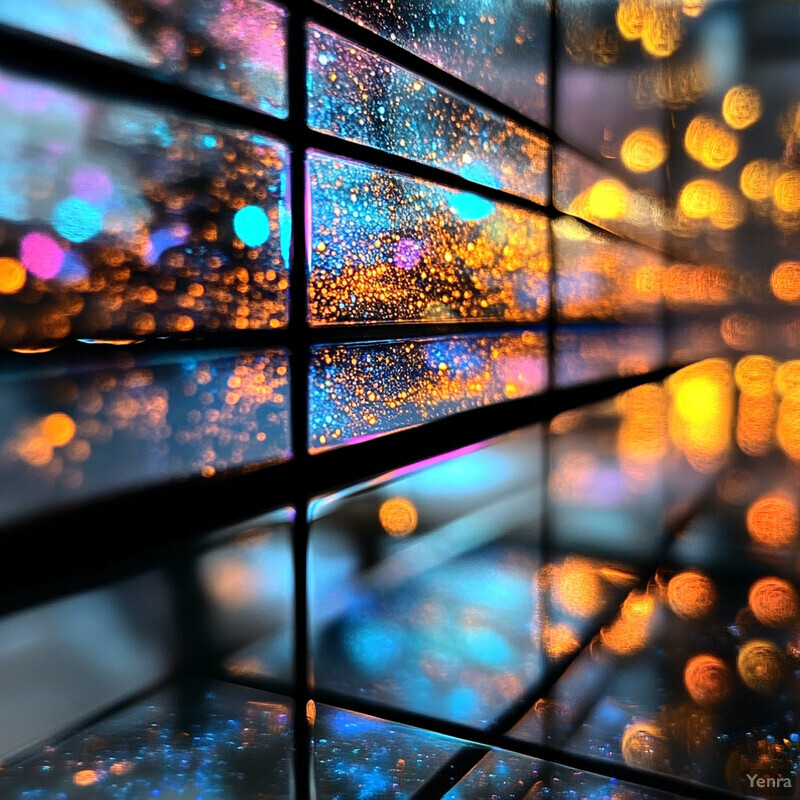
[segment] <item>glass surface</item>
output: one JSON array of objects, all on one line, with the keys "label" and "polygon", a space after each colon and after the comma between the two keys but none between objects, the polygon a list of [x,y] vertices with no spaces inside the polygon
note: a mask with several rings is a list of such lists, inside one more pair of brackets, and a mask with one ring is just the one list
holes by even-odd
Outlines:
[{"label": "glass surface", "polygon": [[408,1],[380,5],[367,0],[323,0],[323,4],[475,87],[482,90],[533,119],[546,124],[549,120],[548,89],[550,20],[545,0],[491,0],[487,2],[463,4],[457,8],[442,0],[421,4]]},{"label": "glass surface", "polygon": [[291,770],[292,751],[291,700],[281,696],[216,682],[172,687],[135,704],[56,745],[47,747],[43,753],[0,774],[0,783],[4,796],[16,799],[92,797],[100,800],[124,798],[225,798],[229,800],[261,800],[266,797],[287,800],[293,797]]},{"label": "glass surface", "polygon": [[253,132],[224,128],[140,105],[108,100],[0,73],[0,114],[4,118],[0,165],[0,347],[34,346],[70,337],[103,338],[282,327],[287,322],[288,252],[292,229],[287,205],[288,151],[282,144]]},{"label": "glass surface", "polygon": [[545,560],[539,550],[541,533],[542,447],[540,429],[532,428],[494,441],[485,446],[415,465],[338,495],[321,498],[312,505],[310,565],[311,625],[315,686],[377,702],[482,727],[498,717],[540,680],[549,664],[576,651],[596,617],[614,605],[622,587],[637,578],[624,566],[574,555],[554,555]]},{"label": "glass surface", "polygon": [[549,225],[545,216],[354,161],[313,153],[307,163],[310,188],[311,265],[309,275],[309,303],[311,324],[499,319],[536,322],[546,316],[549,305]]},{"label": "glass surface", "polygon": [[559,217],[552,223],[556,268],[556,303],[560,320],[569,321],[589,319],[623,321],[632,320],[658,321],[663,305],[663,284],[666,260],[656,252],[619,239],[583,225],[572,217]]},{"label": "glass surface", "polygon": [[429,779],[467,744],[462,741],[423,730],[316,703],[313,731],[313,784],[318,798],[361,798],[365,800],[413,797]]},{"label": "glass surface", "polygon": [[547,203],[550,194],[547,139],[531,130],[480,107],[407,70],[316,25],[310,25],[308,36],[308,122],[314,129],[448,171],[485,186],[501,189],[539,203]]},{"label": "glass surface", "polygon": [[267,0],[83,0],[37,0],[32,5],[10,1],[0,4],[0,23],[45,36],[151,70],[160,78],[188,86],[210,96],[232,101],[280,117],[287,116],[286,57],[286,11]]},{"label": "glass surface", "polygon": [[455,413],[537,393],[547,386],[546,338],[542,332],[527,331],[522,333],[461,335],[452,337],[318,346],[312,348],[309,371],[310,411],[309,448],[314,451],[350,443],[415,426]]},{"label": "glass surface", "polygon": [[564,146],[556,146],[554,150],[553,181],[553,204],[561,211],[581,218],[619,235],[650,246],[658,248],[662,246],[664,237],[663,229],[666,223],[666,206],[654,193],[632,187],[593,162]]},{"label": "glass surface", "polygon": [[282,509],[211,535],[208,548],[198,557],[197,571],[198,579],[205,602],[206,626],[214,652],[221,656],[223,668],[228,674],[242,680],[253,675],[290,682],[293,678],[294,573],[292,551],[292,526],[295,512],[291,509]]},{"label": "glass surface", "polygon": [[498,749],[492,749],[456,786],[445,794],[443,800],[512,800],[546,798],[557,800],[572,800],[577,797],[589,800],[603,800],[610,797],[624,797],[633,800],[666,800],[678,796],[649,789],[625,782],[531,758]]},{"label": "glass surface", "polygon": [[23,367],[0,377],[0,450],[0,514],[4,519],[51,508],[61,504],[191,476],[210,476],[227,469],[286,460],[290,456],[288,355],[282,350],[235,354],[206,352],[145,358],[124,351],[90,362],[75,361],[67,367],[36,368],[36,355],[24,356]]},{"label": "glass surface", "polygon": [[[173,669],[178,637],[177,615],[166,570],[154,570],[125,580],[5,615],[0,622],[0,764],[4,765],[26,752],[62,736],[63,732],[165,679]],[[56,794],[24,795],[10,794],[0,772],[0,794],[4,797],[54,798]]]},{"label": "glass surface", "polygon": [[[670,153],[670,132],[668,126],[669,89],[673,83],[666,74],[668,67],[642,44],[654,44],[654,33],[663,46],[676,47],[679,41],[682,14],[680,4],[645,2],[634,0],[565,0],[558,6],[558,78],[556,82],[555,128],[559,135],[583,152],[608,161],[621,174],[629,176],[631,184],[641,185],[660,193],[665,190],[665,165]],[[646,27],[645,36],[635,37],[629,22],[634,15],[640,28]]]},{"label": "glass surface", "polygon": [[647,373],[664,365],[666,359],[664,330],[662,326],[636,324],[624,325],[614,324],[558,326],[555,335],[555,379],[557,387],[566,388],[600,380]]}]

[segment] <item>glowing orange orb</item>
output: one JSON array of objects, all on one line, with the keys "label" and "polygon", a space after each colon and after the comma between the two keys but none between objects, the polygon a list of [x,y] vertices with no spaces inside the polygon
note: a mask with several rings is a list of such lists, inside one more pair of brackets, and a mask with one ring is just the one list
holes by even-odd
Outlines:
[{"label": "glowing orange orb", "polygon": [[792,584],[785,580],[774,577],[765,577],[754,582],[750,589],[748,596],[748,604],[754,615],[761,623],[769,627],[780,628],[788,625],[795,620],[798,614],[798,595]]},{"label": "glowing orange orb", "polygon": [[789,544],[797,538],[800,525],[800,516],[795,502],[786,495],[776,493],[763,496],[752,503],[746,514],[746,526],[749,534],[756,543],[770,547],[781,547]]},{"label": "glowing orange orb", "polygon": [[727,664],[719,658],[710,654],[700,654],[690,659],[684,670],[684,683],[690,696],[698,705],[705,706],[716,705],[726,698],[730,692],[732,685],[732,674]]},{"label": "glowing orange orb", "polygon": [[684,619],[697,619],[707,614],[713,607],[716,601],[717,595],[714,583],[706,576],[699,572],[687,571],[674,576],[669,582],[667,589],[667,597],[670,608],[676,615]]}]

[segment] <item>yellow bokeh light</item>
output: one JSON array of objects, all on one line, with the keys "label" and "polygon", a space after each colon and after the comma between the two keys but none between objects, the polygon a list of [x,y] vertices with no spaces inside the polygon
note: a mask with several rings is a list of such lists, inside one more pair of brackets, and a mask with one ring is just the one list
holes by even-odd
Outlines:
[{"label": "yellow bokeh light", "polygon": [[742,193],[749,199],[756,201],[764,200],[772,197],[775,185],[779,172],[777,164],[766,159],[757,159],[747,163],[742,170],[739,183]]},{"label": "yellow bokeh light", "polygon": [[13,294],[21,290],[26,281],[27,274],[23,265],[17,259],[6,257],[0,258],[0,294]]},{"label": "yellow bokeh light", "polygon": [[759,498],[751,504],[746,513],[746,526],[749,534],[756,543],[770,547],[781,547],[789,544],[797,538],[800,525],[800,517],[796,504],[792,498],[782,493],[774,492]]},{"label": "yellow bokeh light", "polygon": [[553,600],[558,606],[571,615],[584,618],[598,612],[602,606],[604,594],[596,565],[589,560],[576,557],[567,557],[561,565],[554,568],[552,572],[552,586]]},{"label": "yellow bokeh light", "polygon": [[643,49],[652,56],[659,58],[665,58],[673,54],[677,49],[681,40],[681,26],[680,15],[677,7],[667,3],[646,5],[643,21],[641,35],[641,41]]},{"label": "yellow bokeh light", "polygon": [[726,129],[710,116],[706,115],[698,115],[688,124],[684,139],[684,144],[687,154],[707,168],[714,170],[719,170],[731,163],[738,154],[738,141],[735,134]]},{"label": "yellow bokeh light", "polygon": [[542,638],[545,650],[549,657],[555,659],[561,658],[574,652],[580,647],[580,641],[575,631],[567,624],[559,624],[548,627],[543,633]]},{"label": "yellow bokeh light", "polygon": [[729,89],[724,96],[722,104],[722,114],[724,119],[729,126],[738,130],[744,129],[752,125],[761,118],[763,111],[763,104],[760,94],[755,88],[744,85],[737,85]]},{"label": "yellow bokeh light", "polygon": [[780,300],[787,302],[797,302],[800,298],[800,262],[796,261],[786,261],[779,264],[772,272],[770,278],[770,287],[775,297]]},{"label": "yellow bokeh light", "polygon": [[782,679],[784,663],[782,654],[778,647],[772,641],[755,639],[748,642],[743,645],[737,657],[737,670],[743,682],[750,688],[757,691],[767,692],[775,688]]},{"label": "yellow bokeh light", "polygon": [[775,386],[778,392],[785,398],[789,398],[800,399],[800,360],[793,359],[785,362],[778,367],[775,376]]},{"label": "yellow bokeh light", "polygon": [[771,395],[774,390],[774,383],[777,371],[777,362],[773,358],[762,355],[747,355],[736,364],[734,371],[734,379],[739,389],[744,393],[759,396]]},{"label": "yellow bokeh light", "polygon": [[707,614],[713,607],[716,602],[717,593],[714,583],[702,573],[693,571],[687,571],[675,575],[669,582],[667,589],[667,600],[672,611],[678,616],[684,619],[697,619]]},{"label": "yellow bokeh light", "polygon": [[76,426],[73,420],[65,413],[58,412],[48,415],[42,422],[42,431],[44,435],[51,444],[56,447],[61,447],[69,443],[74,437],[76,430]]},{"label": "yellow bokeh light", "polygon": [[705,9],[706,5],[706,0],[683,0],[682,5],[682,12],[686,17],[695,18],[701,16]]},{"label": "yellow bokeh light", "polygon": [[716,182],[708,179],[696,179],[689,182],[681,189],[678,202],[680,208],[686,216],[692,219],[702,219],[708,217],[722,205],[722,190]]},{"label": "yellow bokeh light", "polygon": [[773,197],[776,207],[780,210],[789,213],[795,213],[800,211],[800,170],[791,170],[779,176],[775,182],[773,192]]},{"label": "yellow bokeh light", "polygon": [[587,210],[590,215],[605,220],[613,220],[622,218],[627,213],[629,198],[627,187],[619,181],[614,179],[602,179],[593,185],[589,191],[587,201]]},{"label": "yellow bokeh light", "polygon": [[669,762],[669,743],[660,726],[654,723],[642,721],[629,724],[624,730],[621,741],[621,752],[624,760],[629,766],[660,771],[665,771]]},{"label": "yellow bokeh light", "polygon": [[629,41],[633,41],[641,38],[644,23],[645,5],[644,0],[620,0],[615,16],[618,29],[623,38]]},{"label": "yellow bokeh light", "polygon": [[756,619],[764,625],[774,628],[786,627],[798,617],[798,596],[794,587],[786,580],[774,577],[766,577],[755,581],[748,592],[748,604]]},{"label": "yellow bokeh light", "polygon": [[684,684],[690,696],[698,705],[705,706],[716,705],[725,699],[731,691],[732,683],[732,676],[731,671],[727,664],[719,658],[713,655],[704,653],[693,657],[688,661],[684,670]]},{"label": "yellow bokeh light", "polygon": [[415,504],[406,498],[399,497],[386,500],[379,508],[379,520],[382,527],[390,536],[397,537],[407,536],[416,530],[418,522],[418,516]]},{"label": "yellow bokeh light", "polygon": [[620,152],[621,159],[626,167],[633,172],[642,173],[651,171],[659,167],[666,161],[668,150],[662,135],[656,129],[645,127],[633,131],[623,141]]}]

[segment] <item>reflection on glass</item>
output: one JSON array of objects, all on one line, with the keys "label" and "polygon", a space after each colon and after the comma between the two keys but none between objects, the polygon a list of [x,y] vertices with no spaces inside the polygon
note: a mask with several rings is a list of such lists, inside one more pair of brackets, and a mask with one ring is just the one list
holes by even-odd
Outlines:
[{"label": "reflection on glass", "polygon": [[542,215],[360,163],[313,153],[308,161],[311,202],[311,258],[309,298],[312,323],[341,322],[492,319],[535,321],[545,317],[549,303],[548,275],[550,258],[547,219]]},{"label": "reflection on glass", "polygon": [[412,797],[443,766],[467,744],[460,740],[317,703],[315,710],[316,718],[313,728],[314,742],[314,769],[313,778],[317,798],[365,798]]},{"label": "reflection on glass", "polygon": [[651,53],[643,52],[640,42],[632,39],[631,16],[637,14],[640,31],[645,19],[658,25],[655,17],[660,15],[670,19],[679,14],[680,6],[643,0],[565,0],[559,7],[559,71],[556,83],[556,130],[563,138],[583,151],[614,161],[629,172],[634,182],[662,192],[665,181],[663,166],[669,154],[665,90],[670,82],[665,79],[663,66],[654,62]]},{"label": "reflection on glass", "polygon": [[255,675],[289,681],[292,675],[294,586],[291,529],[294,513],[292,509],[282,509],[210,536],[213,543],[198,559],[199,582],[206,601],[207,626],[216,652],[226,654],[223,667],[231,675],[239,677]]},{"label": "reflection on glass", "polygon": [[[3,722],[0,726],[0,764],[4,765],[35,747],[51,742],[88,718],[165,679],[173,668],[178,628],[165,570],[153,570],[123,581],[69,596],[5,616],[0,623],[0,704]],[[0,780],[0,794],[4,797],[54,797],[58,794],[23,795],[10,794]]]},{"label": "reflection on glass", "polygon": [[572,217],[559,217],[552,224],[556,264],[556,302],[560,319],[567,321],[588,319],[609,320],[643,319],[657,322],[662,305],[665,259],[653,251],[619,239],[583,225]]},{"label": "reflection on glass", "polygon": [[159,77],[189,86],[210,96],[233,101],[279,117],[286,117],[286,11],[266,0],[206,0],[199,4],[190,0],[80,0],[38,0],[33,4],[6,2],[0,8],[0,23],[45,36],[142,67],[152,69]]},{"label": "reflection on glass", "polygon": [[487,110],[482,109],[415,74],[316,25],[310,25],[308,40],[309,102],[309,123],[312,128],[448,171],[486,186],[502,189],[540,203],[546,203],[550,193],[548,169],[548,143],[543,137],[520,125]]},{"label": "reflection on glass", "polygon": [[11,373],[0,379],[0,477],[0,517],[10,517],[70,501],[191,476],[211,476],[226,469],[284,460],[290,456],[288,361],[287,353],[277,350],[251,354],[229,355],[198,352],[191,355],[139,358],[125,352],[89,365],[72,365],[68,368]]},{"label": "reflection on glass", "polygon": [[258,800],[265,797],[288,800],[293,796],[291,785],[292,736],[290,699],[280,696],[220,683],[210,683],[195,687],[177,687],[159,693],[124,710],[36,756],[32,760],[6,770],[0,777],[4,796],[26,798],[89,797],[105,800],[121,798],[222,797],[231,800]]},{"label": "reflection on glass", "polygon": [[576,797],[599,800],[611,797],[624,797],[633,800],[666,800],[675,796],[589,773],[538,760],[494,748],[451,790],[444,795],[444,800],[482,800],[489,797],[493,800],[518,800],[522,798],[551,798],[555,800],[571,800]]},{"label": "reflection on glass", "polygon": [[312,451],[350,443],[418,425],[455,413],[537,393],[545,388],[547,380],[545,338],[542,333],[527,331],[520,334],[469,335],[401,341],[317,346],[311,352],[309,388],[310,418],[309,445]]},{"label": "reflection on glass", "polygon": [[138,105],[90,98],[86,95],[0,74],[0,106],[3,118],[3,146],[0,162],[0,345],[14,347],[77,336],[89,338],[281,327],[286,324],[290,222],[286,196],[288,152],[282,144],[254,133],[221,128]]},{"label": "reflection on glass", "polygon": [[554,149],[553,202],[559,210],[584,219],[617,234],[651,246],[658,247],[662,244],[665,210],[664,204],[652,193],[632,188],[597,165],[568,148],[561,146]]},{"label": "reflection on glass", "polygon": [[[409,1],[382,5],[366,0],[322,0],[324,4],[455,76],[495,97],[508,105],[538,121],[548,123],[549,18],[544,0],[491,0],[482,3],[464,4],[455,12],[452,6],[442,0],[435,0],[422,6]],[[425,24],[415,24],[414,20],[423,16],[427,18]]]},{"label": "reflection on glass", "polygon": [[541,678],[548,664],[576,652],[596,618],[618,599],[620,588],[636,578],[623,566],[575,555],[558,555],[544,563],[539,552],[542,464],[540,430],[533,428],[473,449],[410,467],[339,495],[318,499],[312,507],[310,575],[313,661],[317,686],[440,717],[481,726],[487,725]]},{"label": "reflection on glass", "polygon": [[647,594],[638,596],[639,616],[649,620],[641,630],[645,640],[633,648],[637,609],[622,607],[620,615],[580,657],[514,733],[520,737],[554,741],[571,752],[587,754],[651,771],[689,777],[693,780],[742,793],[744,773],[760,770],[773,776],[789,775],[800,752],[800,736],[797,731],[800,702],[795,671],[798,630],[798,593],[793,581],[763,573],[720,585],[714,575],[692,568],[658,571]]},{"label": "reflection on glass", "polygon": [[665,359],[665,334],[661,326],[604,324],[604,325],[559,326],[555,338],[556,366],[556,385],[563,388],[620,376],[643,374],[662,366]]}]

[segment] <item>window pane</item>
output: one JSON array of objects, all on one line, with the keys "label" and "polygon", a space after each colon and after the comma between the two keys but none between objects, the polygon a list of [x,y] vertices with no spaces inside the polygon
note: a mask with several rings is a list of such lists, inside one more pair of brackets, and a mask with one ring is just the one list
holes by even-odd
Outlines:
[{"label": "window pane", "polygon": [[553,203],[561,211],[584,219],[617,234],[657,248],[663,245],[665,218],[665,205],[654,194],[631,188],[594,163],[566,147],[557,147],[554,152]]},{"label": "window pane", "polygon": [[52,798],[86,796],[103,800],[120,798],[223,797],[227,800],[254,800],[265,797],[288,800],[293,796],[291,781],[292,740],[291,699],[222,683],[207,683],[164,690],[96,724],[31,760],[2,772],[0,784],[6,797]]},{"label": "window pane", "polygon": [[309,447],[313,451],[355,442],[414,426],[458,412],[541,392],[547,384],[546,346],[544,333],[529,331],[519,334],[489,334],[357,344],[326,345],[312,348],[309,379],[310,409]]},{"label": "window pane", "polygon": [[556,302],[560,320],[596,319],[601,320],[623,320],[640,319],[657,322],[664,306],[662,284],[666,261],[657,253],[587,227],[570,217],[561,217],[552,222],[556,267]]},{"label": "window pane", "polygon": [[223,667],[229,675],[245,680],[253,676],[276,678],[288,683],[292,680],[294,586],[291,535],[294,510],[283,509],[214,534],[210,538],[213,545],[198,558],[198,578],[206,602],[207,626],[213,652],[223,656]]},{"label": "window pane", "polygon": [[205,0],[201,3],[190,0],[80,0],[38,0],[34,3],[4,2],[0,8],[0,23],[49,37],[153,71],[158,77],[186,85],[210,96],[232,101],[280,117],[286,117],[286,11],[265,0]]},{"label": "window pane", "polygon": [[316,686],[452,720],[484,727],[501,714],[542,677],[548,664],[576,650],[597,615],[612,605],[619,591],[606,574],[617,580],[631,580],[631,573],[610,564],[570,555],[554,555],[544,564],[540,547],[543,454],[540,429],[531,428],[475,448],[419,464],[337,495],[321,498],[312,505],[311,544],[311,624]]},{"label": "window pane", "polygon": [[0,447],[5,455],[0,465],[0,518],[11,517],[72,501],[189,476],[209,476],[226,469],[283,460],[290,456],[288,355],[277,350],[254,354],[224,355],[212,352],[144,358],[125,353],[81,364],[76,360],[67,368],[28,368],[32,355],[25,359],[26,369],[0,377]]},{"label": "window pane", "polygon": [[223,128],[144,106],[105,100],[4,74],[0,76],[0,111],[3,117],[3,147],[0,156],[0,219],[4,234],[0,247],[0,345],[14,347],[73,337],[134,337],[157,334],[278,327],[286,323],[287,271],[291,225],[286,201],[288,151],[282,144],[252,132]]},{"label": "window pane", "polygon": [[311,201],[310,315],[312,322],[434,321],[476,319],[540,320],[546,315],[549,303],[548,277],[550,257],[547,218],[538,214],[361,163],[315,153],[308,160]]},{"label": "window pane", "polygon": [[412,798],[425,782],[466,745],[462,741],[408,726],[384,721],[373,717],[317,703],[314,729],[314,755],[313,778],[317,798],[408,798]]},{"label": "window pane", "polygon": [[560,326],[555,334],[556,384],[560,389],[604,379],[646,373],[664,365],[666,357],[664,328],[660,326],[597,324]]},{"label": "window pane", "polygon": [[544,123],[549,120],[548,87],[550,22],[544,0],[491,0],[477,4],[461,4],[457,13],[452,5],[441,0],[419,4],[408,0],[382,5],[366,0],[321,0],[324,4],[455,76],[493,96],[531,118]]},{"label": "window pane", "polygon": [[502,189],[539,203],[546,203],[549,197],[548,146],[545,138],[520,125],[474,105],[415,74],[316,25],[310,25],[308,39],[309,97],[309,123],[312,128],[448,171],[486,186]]}]

